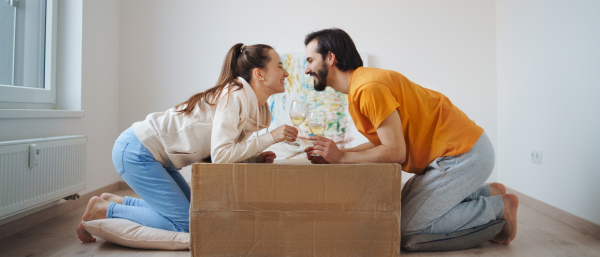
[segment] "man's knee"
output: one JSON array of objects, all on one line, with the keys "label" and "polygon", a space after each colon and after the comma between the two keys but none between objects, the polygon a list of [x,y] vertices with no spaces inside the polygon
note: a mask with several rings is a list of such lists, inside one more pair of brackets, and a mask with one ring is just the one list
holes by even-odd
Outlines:
[{"label": "man's knee", "polygon": [[419,221],[414,219],[412,219],[408,221],[403,221],[401,224],[401,237],[402,237],[419,234],[428,234],[431,229],[432,225],[430,222]]}]

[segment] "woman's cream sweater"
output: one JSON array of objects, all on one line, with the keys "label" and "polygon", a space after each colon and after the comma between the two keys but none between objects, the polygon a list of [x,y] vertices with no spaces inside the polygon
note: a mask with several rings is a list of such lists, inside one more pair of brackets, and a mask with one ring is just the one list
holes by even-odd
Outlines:
[{"label": "woman's cream sweater", "polygon": [[[217,104],[211,107],[202,100],[190,115],[184,115],[176,112],[184,107],[170,109],[165,112],[150,113],[144,121],[137,122],[132,125],[134,132],[143,145],[151,152],[155,159],[167,167],[181,168],[202,160],[210,156],[213,163],[256,162],[256,156],[275,142],[274,138],[268,131],[258,137],[258,130],[269,127],[271,119],[269,105],[265,104],[259,108],[256,96],[252,88],[242,77],[237,78],[243,85],[243,89],[227,94],[225,89]],[[257,132],[257,137],[247,140],[253,132]]]}]

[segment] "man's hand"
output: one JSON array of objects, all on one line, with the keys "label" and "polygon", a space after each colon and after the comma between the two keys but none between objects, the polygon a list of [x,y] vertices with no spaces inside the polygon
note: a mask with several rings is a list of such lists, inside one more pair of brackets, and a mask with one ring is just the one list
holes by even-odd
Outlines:
[{"label": "man's hand", "polygon": [[267,152],[263,152],[259,155],[258,155],[256,159],[257,163],[273,163],[275,158],[276,158],[276,154],[274,152],[270,151],[265,151]]},{"label": "man's hand", "polygon": [[305,149],[305,151],[307,155],[308,160],[309,160],[314,164],[330,164],[321,156],[312,156],[313,152],[313,147],[309,147]]},{"label": "man's hand", "polygon": [[[312,140],[316,140],[312,149],[312,153],[320,155],[327,163],[341,163],[345,153],[340,150],[334,142],[333,140],[324,137],[318,136],[313,136],[309,138]],[[318,157],[314,159],[319,159]],[[313,161],[311,158],[311,162]]]}]

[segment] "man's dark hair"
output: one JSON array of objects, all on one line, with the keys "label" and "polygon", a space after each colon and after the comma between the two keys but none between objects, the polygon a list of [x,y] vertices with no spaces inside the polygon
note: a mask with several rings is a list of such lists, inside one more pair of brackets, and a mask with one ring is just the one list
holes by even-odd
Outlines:
[{"label": "man's dark hair", "polygon": [[359,67],[363,66],[363,62],[350,36],[344,31],[338,28],[331,28],[329,29],[325,29],[308,34],[305,39],[305,46],[315,39],[317,40],[317,52],[321,54],[324,60],[330,51],[335,55],[338,62],[336,66],[342,71],[353,70]]}]

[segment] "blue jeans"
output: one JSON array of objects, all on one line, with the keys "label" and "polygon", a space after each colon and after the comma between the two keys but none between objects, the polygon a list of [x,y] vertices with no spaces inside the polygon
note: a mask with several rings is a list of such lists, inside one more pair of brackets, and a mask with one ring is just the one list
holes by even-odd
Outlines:
[{"label": "blue jeans", "polygon": [[141,143],[131,127],[122,133],[116,141],[112,153],[113,163],[118,173],[124,180],[142,199],[125,196],[122,204],[111,202],[108,207],[106,214],[107,218],[120,218],[127,219],[145,226],[179,232],[189,232],[190,187],[178,170],[171,167],[165,167],[155,159],[145,146]]}]

